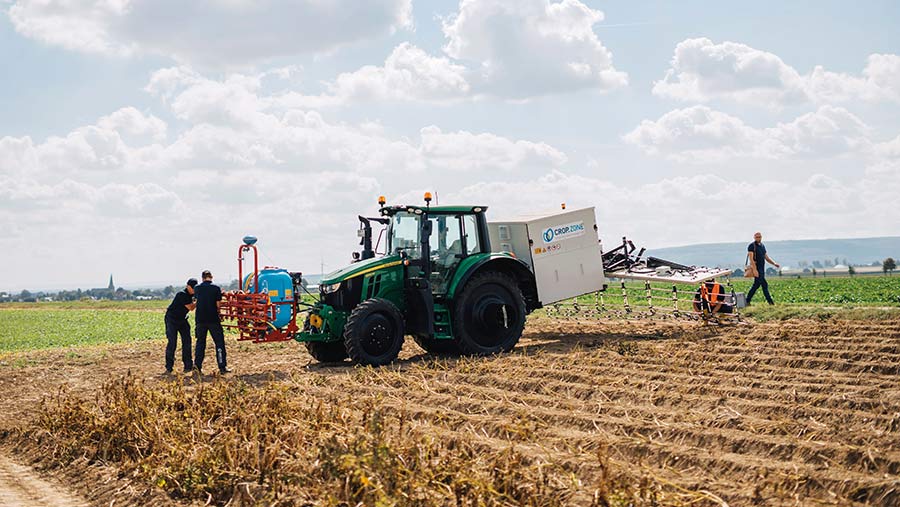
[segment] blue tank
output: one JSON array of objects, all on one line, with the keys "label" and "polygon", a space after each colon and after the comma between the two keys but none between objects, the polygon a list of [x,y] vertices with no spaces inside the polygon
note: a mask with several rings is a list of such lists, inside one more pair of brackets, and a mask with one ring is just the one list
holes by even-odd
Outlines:
[{"label": "blue tank", "polygon": [[[270,323],[275,327],[280,329],[291,321],[293,310],[293,283],[290,274],[284,269],[267,267],[259,272],[257,292],[268,294],[271,303],[291,303],[276,305],[276,318]],[[253,288],[253,274],[251,273],[245,276],[242,288],[250,292]]]}]

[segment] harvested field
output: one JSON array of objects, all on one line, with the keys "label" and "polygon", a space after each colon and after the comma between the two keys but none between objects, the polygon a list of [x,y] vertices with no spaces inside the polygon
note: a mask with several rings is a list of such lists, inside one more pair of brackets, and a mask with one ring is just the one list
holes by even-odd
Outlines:
[{"label": "harvested field", "polygon": [[[399,365],[378,369],[313,363],[298,344],[255,345],[228,343],[236,374],[223,382],[240,385],[229,391],[216,376],[172,387],[170,378],[160,375],[162,347],[159,341],[77,349],[78,353],[55,350],[0,356],[0,379],[2,428],[19,427],[6,435],[5,444],[45,465],[53,466],[52,452],[80,467],[99,460],[129,472],[127,479],[139,483],[132,491],[160,487],[182,500],[207,500],[207,489],[218,504],[230,499],[241,483],[259,482],[253,467],[237,467],[217,476],[215,484],[186,491],[148,482],[167,460],[191,459],[190,453],[158,455],[159,449],[96,459],[96,442],[79,441],[59,427],[46,431],[53,422],[21,423],[38,415],[37,400],[64,384],[70,385],[65,403],[85,398],[80,414],[96,423],[105,421],[94,397],[103,385],[129,371],[147,401],[163,391],[191,400],[202,389],[231,397],[239,421],[242,404],[269,395],[297,411],[319,399],[346,412],[345,423],[352,428],[374,411],[389,420],[386,440],[402,457],[405,449],[397,424],[412,438],[454,443],[455,447],[435,446],[436,452],[461,458],[474,449],[480,457],[514,451],[504,463],[521,463],[521,481],[539,485],[546,469],[545,494],[558,495],[569,503],[586,505],[605,495],[609,501],[629,499],[637,503],[767,505],[820,504],[898,505],[900,494],[900,321],[791,321],[718,328],[691,323],[623,321],[555,321],[531,318],[522,342],[512,354],[490,358],[431,359],[408,341]],[[472,458],[472,477],[486,480],[482,474],[500,462]],[[281,425],[309,426],[305,413],[284,413]],[[140,497],[121,489],[116,503],[140,503]],[[179,445],[207,446],[210,441],[188,434]],[[287,446],[284,463],[301,463],[302,454]],[[496,504],[522,503],[514,488]],[[144,415],[145,423],[173,415],[162,410]],[[84,488],[84,496],[109,504],[110,492],[100,499]],[[55,414],[52,403],[42,414]],[[135,473],[147,464],[150,472]]]}]

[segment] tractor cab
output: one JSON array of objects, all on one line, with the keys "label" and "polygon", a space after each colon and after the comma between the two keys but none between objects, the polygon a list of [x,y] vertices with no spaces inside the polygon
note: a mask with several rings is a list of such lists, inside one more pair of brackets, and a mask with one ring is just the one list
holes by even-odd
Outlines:
[{"label": "tractor cab", "polygon": [[428,280],[433,295],[439,298],[446,295],[455,273],[467,257],[491,251],[485,217],[486,206],[452,206],[436,207],[394,206],[382,208],[381,213],[388,219],[386,254],[391,255],[396,254],[409,261],[407,265],[418,267],[420,272],[413,274]]}]

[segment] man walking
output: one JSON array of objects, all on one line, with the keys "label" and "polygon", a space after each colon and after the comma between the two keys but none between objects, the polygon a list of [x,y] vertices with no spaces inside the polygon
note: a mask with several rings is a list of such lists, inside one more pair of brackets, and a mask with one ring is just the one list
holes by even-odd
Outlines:
[{"label": "man walking", "polygon": [[182,359],[185,373],[190,373],[193,367],[191,347],[190,326],[186,315],[197,306],[192,302],[194,287],[198,284],[196,279],[190,278],[187,282],[184,290],[177,293],[174,297],[165,314],[165,329],[168,342],[165,351],[165,365],[166,373],[171,374],[174,366],[174,359],[178,336],[180,333],[182,349]]},{"label": "man walking", "polygon": [[232,371],[227,368],[226,354],[223,329],[221,323],[218,306],[222,298],[222,292],[220,288],[212,283],[213,277],[209,270],[202,272],[202,283],[196,286],[194,290],[196,299],[196,338],[195,361],[194,365],[197,371],[202,374],[202,366],[205,356],[207,331],[212,336],[216,351],[216,359],[220,374],[224,374]]},{"label": "man walking", "polygon": [[768,262],[780,269],[780,265],[771,259],[767,254],[766,248],[762,243],[762,236],[760,232],[754,233],[754,241],[748,245],[748,250],[749,264],[755,266],[757,272],[752,286],[747,295],[746,302],[749,305],[756,291],[761,287],[764,295],[767,301],[771,306],[775,304],[769,292],[768,284],[765,278],[765,263]]}]

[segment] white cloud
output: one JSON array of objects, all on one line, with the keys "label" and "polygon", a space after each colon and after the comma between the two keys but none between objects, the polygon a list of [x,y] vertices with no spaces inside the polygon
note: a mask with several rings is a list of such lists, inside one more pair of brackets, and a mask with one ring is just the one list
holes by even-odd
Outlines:
[{"label": "white cloud", "polygon": [[875,156],[886,160],[889,159],[894,159],[900,161],[900,134],[897,137],[891,140],[880,143],[876,143],[873,147],[873,152]]},{"label": "white cloud", "polygon": [[[0,179],[0,195],[5,208],[20,212],[25,211],[30,215],[36,210],[47,210],[54,214],[63,213],[89,214],[93,216],[122,217],[158,217],[183,209],[183,204],[177,195],[154,183],[143,183],[135,185],[114,183],[95,186],[67,179],[57,183],[44,184],[30,179]],[[58,216],[57,220],[65,221],[67,217]],[[41,220],[48,217],[42,215]]]},{"label": "white cloud", "polygon": [[805,114],[788,123],[780,123],[770,128],[756,128],[745,124],[741,119],[705,106],[694,106],[668,112],[655,121],[645,120],[635,129],[623,136],[625,141],[652,155],[662,155],[680,162],[711,163],[738,157],[770,159],[784,159],[796,157],[817,158],[835,156],[867,148],[869,129],[859,118],[841,107],[822,106],[817,111]]},{"label": "white cloud", "polygon": [[262,75],[231,74],[222,81],[205,78],[187,65],[157,70],[153,73],[145,90],[163,99],[176,117],[194,124],[201,123],[243,125],[252,123],[264,106],[257,92],[261,87]]},{"label": "white cloud", "polygon": [[167,124],[160,119],[152,115],[145,115],[133,107],[125,107],[99,119],[97,125],[99,127],[107,130],[116,131],[121,135],[125,135],[132,136],[137,138],[146,137],[153,141],[161,141],[165,140],[167,131]]},{"label": "white cloud", "polygon": [[269,0],[262,2],[235,1],[185,2],[173,0],[17,0],[9,7],[8,16],[20,34],[48,44],[78,51],[124,56],[140,53],[158,54],[199,65],[226,66],[249,65],[281,56],[328,51],[343,45],[380,36],[412,25],[412,0],[331,0],[326,2],[315,0]]},{"label": "white cloud", "polygon": [[381,66],[367,65],[353,72],[341,74],[332,81],[324,83],[325,91],[317,96],[290,92],[278,98],[282,103],[296,107],[326,107],[362,101],[419,101],[445,104],[491,96],[518,101],[544,95],[590,89],[604,92],[627,85],[627,75],[613,68],[611,52],[601,44],[592,27],[604,18],[602,12],[591,9],[577,0],[554,2],[546,0],[465,0],[460,3],[458,12],[442,23],[447,42],[443,50],[450,58],[433,56],[407,42],[397,45]]},{"label": "white cloud", "polygon": [[420,151],[430,167],[459,171],[479,171],[497,169],[508,171],[530,167],[549,169],[559,167],[566,163],[567,159],[566,155],[558,150],[544,143],[537,143],[521,140],[515,141],[489,133],[475,134],[465,131],[444,134],[436,125],[421,129],[421,144]]},{"label": "white cloud", "polygon": [[727,41],[718,44],[704,37],[683,40],[676,46],[670,68],[662,79],[654,83],[653,93],[658,96],[684,101],[705,102],[718,99],[725,99],[748,104],[761,104],[773,108],[805,102],[830,103],[858,100],[884,100],[900,102],[900,56],[889,54],[870,54],[861,76],[831,72],[818,65],[808,74],[802,75],[776,55],[743,44]]},{"label": "white cloud", "polygon": [[557,2],[546,0],[462,0],[456,14],[444,22],[443,31],[448,40],[443,50],[450,56],[465,63],[471,70],[470,83],[484,93],[513,98],[525,98],[580,89],[610,90],[627,85],[627,75],[613,67],[611,52],[601,43],[592,27],[604,18],[603,12],[591,9],[577,0],[564,0]]},{"label": "white cloud", "polygon": [[868,148],[870,128],[857,117],[845,109],[826,105],[819,107],[817,111],[805,114],[788,123],[779,123],[776,127],[763,129],[764,137],[772,140],[782,147],[779,155],[790,156],[827,157]]},{"label": "white cloud", "polygon": [[806,77],[808,94],[815,100],[821,102],[844,102],[853,100],[884,101],[900,102],[900,56],[891,54],[873,54],[868,57],[866,65],[860,77],[842,73],[829,72],[819,65]]},{"label": "white cloud", "polygon": [[0,174],[17,175],[23,177],[34,177],[38,174],[44,175],[50,181],[56,182],[68,178],[108,181],[108,172],[120,173],[120,176],[145,168],[147,159],[162,148],[158,143],[165,141],[168,125],[154,115],[146,115],[128,106],[101,118],[94,124],[77,128],[63,137],[52,136],[37,144],[29,137],[0,137]]},{"label": "white cloud", "polygon": [[756,103],[785,103],[805,100],[804,83],[797,71],[787,65],[776,55],[741,44],[732,42],[717,44],[706,38],[684,40],[676,46],[671,65],[664,78],[654,84],[653,94],[684,101],[706,101],[716,98],[727,97],[741,102]]},{"label": "white cloud", "polygon": [[447,102],[458,100],[469,95],[470,87],[465,77],[465,68],[443,57],[433,57],[410,43],[404,42],[396,47],[387,58],[383,66],[367,65],[354,72],[340,74],[333,82],[327,84],[327,93],[317,96],[307,96],[291,93],[280,98],[281,103],[304,107],[317,107],[344,103],[352,101],[372,101],[397,100]]},{"label": "white cloud", "polygon": [[260,76],[231,75],[221,80],[208,79],[186,67],[159,70],[151,78],[147,90],[163,99],[174,114],[192,126],[160,153],[168,165],[181,165],[186,160],[206,168],[264,167],[281,170],[338,170],[406,172],[428,169],[473,170],[507,170],[516,166],[552,168],[564,164],[567,158],[563,153],[544,143],[510,139],[492,134],[462,131],[445,133],[435,126],[422,128],[420,142],[388,138],[379,124],[352,125],[329,123],[320,113],[297,108],[293,100],[282,95],[267,95],[260,93]]}]

